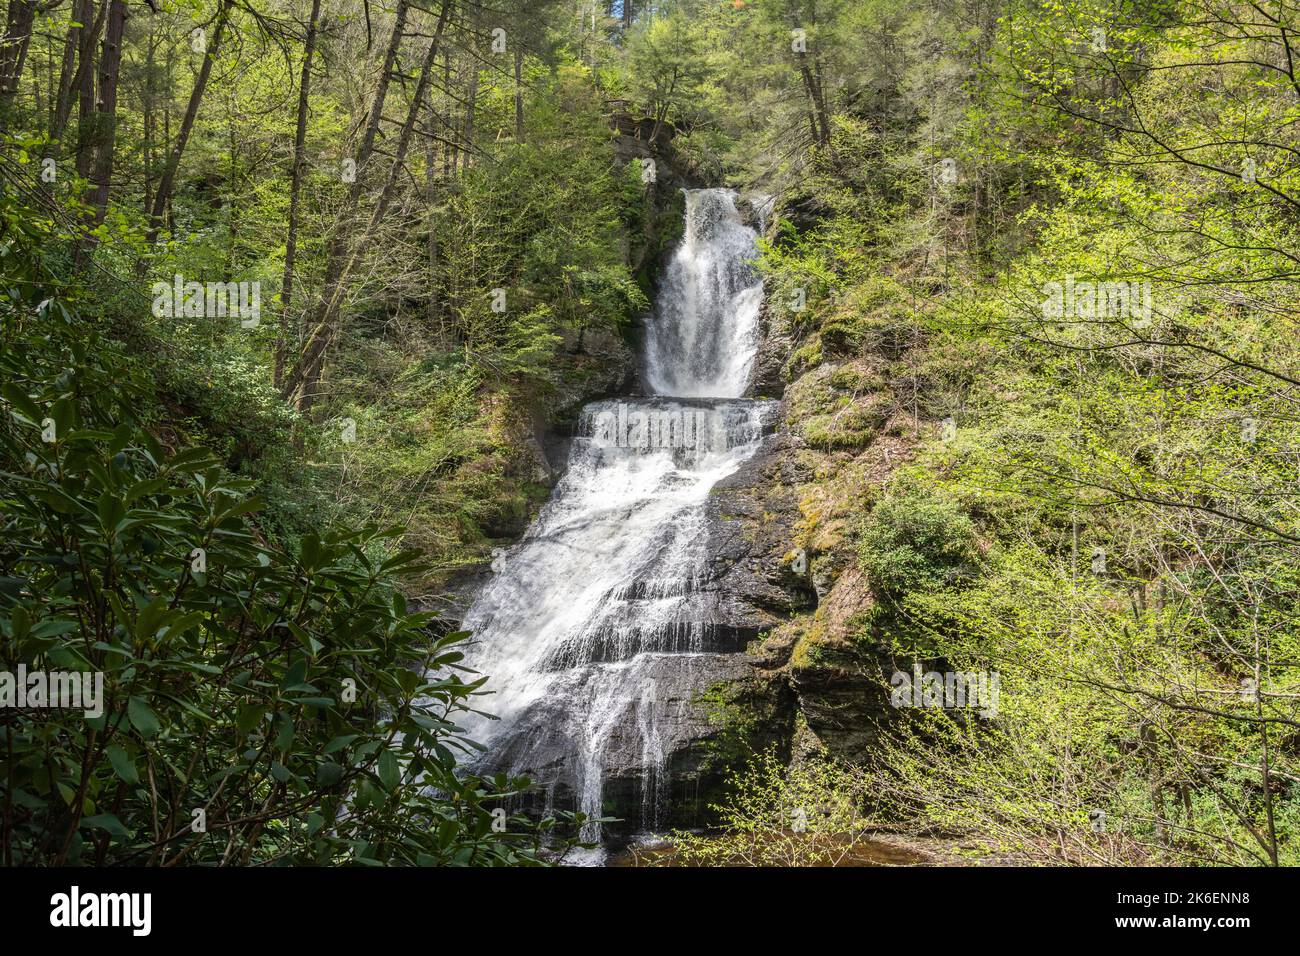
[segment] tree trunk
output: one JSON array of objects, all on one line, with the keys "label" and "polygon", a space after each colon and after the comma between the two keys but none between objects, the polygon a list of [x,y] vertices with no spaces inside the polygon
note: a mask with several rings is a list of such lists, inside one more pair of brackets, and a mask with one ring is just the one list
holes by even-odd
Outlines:
[{"label": "tree trunk", "polygon": [[[386,53],[382,71],[378,81],[371,111],[359,150],[355,159],[358,172],[363,168],[371,156],[375,139],[381,122],[388,89],[393,73],[405,29],[405,25],[409,10],[409,0],[399,0],[394,27]],[[350,200],[359,197],[363,187],[362,179],[359,173],[350,194]]]},{"label": "tree trunk", "polygon": [[514,56],[514,97],[515,119],[515,143],[523,144],[524,139],[523,97],[522,76],[523,50],[516,44]]},{"label": "tree trunk", "polygon": [[[446,112],[442,117],[442,129],[444,140],[442,144],[443,172],[442,177],[444,181],[450,180],[452,171],[454,167],[453,148],[451,144],[454,139],[452,128],[452,109],[449,98]],[[451,57],[449,51],[444,56],[444,80],[443,89],[448,92],[451,88]]]},{"label": "tree trunk", "polygon": [[78,102],[78,131],[75,167],[79,177],[89,179],[93,158],[95,116],[94,112],[95,98],[95,46],[106,15],[107,4],[105,0],[90,27],[82,30],[79,39],[79,62],[76,82]]},{"label": "tree trunk", "polygon": [[[327,268],[326,292],[313,317],[315,322],[294,375],[287,382],[285,388],[295,394],[297,407],[307,412],[314,403],[324,364],[325,352],[335,333],[336,319],[354,267],[375,229],[386,213],[402,173],[417,119],[425,98],[441,40],[451,13],[452,0],[443,0],[437,25],[421,67],[419,79],[397,142],[391,167],[367,225],[357,238],[345,237],[343,244],[345,254],[330,262]],[[376,109],[382,111],[382,103],[376,103]],[[400,42],[400,38],[395,35],[394,42]]]},{"label": "tree trunk", "polygon": [[101,56],[95,163],[92,180],[94,213],[93,222],[96,227],[105,221],[110,191],[116,141],[117,116],[116,111],[124,27],[127,16],[126,0],[110,0]]},{"label": "tree trunk", "polygon": [[[384,62],[360,145],[355,156],[348,158],[353,159],[355,176],[349,190],[346,205],[347,212],[343,219],[350,220],[358,207],[365,185],[364,171],[373,152],[374,144],[381,123],[388,90],[405,30],[406,21],[410,6],[409,0],[400,0],[395,16],[395,23],[385,55]],[[340,226],[333,233],[327,246],[327,283],[331,270],[342,260],[347,248],[349,230]]]},{"label": "tree trunk", "polygon": [[305,144],[311,73],[321,0],[313,0],[308,24],[300,82],[293,160],[288,228],[284,268],[281,289],[281,317],[275,345],[273,379],[274,386],[278,389],[282,385],[292,300],[301,184],[305,165]]},{"label": "tree trunk", "polygon": [[142,107],[142,209],[150,209],[152,205],[152,176],[154,151],[155,111],[154,106],[155,92],[156,46],[154,25],[151,21],[147,43],[144,87]]},{"label": "tree trunk", "polygon": [[433,134],[438,125],[439,117],[434,107],[431,89],[427,98],[426,107],[431,135],[426,138],[425,173],[425,199],[428,234],[427,241],[427,260],[428,316],[431,329],[436,322],[439,327],[438,342],[442,341],[444,337],[441,326],[437,278],[439,253],[438,248],[437,220],[435,210],[439,182],[437,174],[437,142]]},{"label": "tree trunk", "polygon": [[0,49],[0,128],[4,128],[6,115],[19,87],[31,38],[36,9],[35,0],[10,0],[7,15],[6,31]]},{"label": "tree trunk", "polygon": [[468,169],[472,163],[474,130],[479,75],[477,62],[472,62],[465,112],[463,135],[464,150],[462,164],[462,168]]},{"label": "tree trunk", "polygon": [[219,47],[221,39],[229,19],[233,0],[222,0],[217,16],[212,38],[205,51],[203,62],[194,86],[176,139],[159,181],[150,215],[150,223],[146,240],[151,243],[155,242],[172,197],[176,177],[183,154],[194,125]]},{"label": "tree trunk", "polygon": [[[54,96],[55,101],[49,128],[49,139],[55,141],[62,139],[70,115],[76,80],[77,52],[79,47],[80,23],[90,20],[87,12],[90,8],[90,0],[74,0],[71,15],[70,23],[64,44],[57,90]],[[47,155],[53,155],[53,145],[47,148]]]},{"label": "tree trunk", "polygon": [[[393,27],[360,145],[353,159],[355,166],[355,176],[348,193],[346,212],[339,220],[349,223],[356,212],[365,183],[362,173],[373,151],[373,146],[382,117],[391,77],[404,33],[410,0],[399,0]],[[341,271],[348,244],[349,230],[340,225],[334,232],[327,245],[325,287],[329,288]],[[281,396],[286,398],[300,390],[305,352],[287,378],[282,369],[280,375]],[[313,326],[318,325],[323,304],[317,306],[312,321]]]},{"label": "tree trunk", "polygon": [[[52,94],[53,103],[49,123],[48,140],[43,150],[43,159],[57,159],[62,150],[63,140],[79,84],[78,63],[78,54],[83,23],[89,23],[92,18],[93,0],[73,0],[68,30],[64,42],[57,87]],[[52,189],[52,184],[46,187]]]},{"label": "tree trunk", "polygon": [[830,132],[828,118],[824,100],[821,94],[820,82],[809,67],[805,58],[801,56],[799,62],[800,73],[817,125],[817,141],[821,146],[830,143]]}]

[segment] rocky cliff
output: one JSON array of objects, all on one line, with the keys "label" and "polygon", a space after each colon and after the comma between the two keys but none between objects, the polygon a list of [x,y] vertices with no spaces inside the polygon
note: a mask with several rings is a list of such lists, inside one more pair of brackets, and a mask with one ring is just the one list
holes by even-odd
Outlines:
[{"label": "rocky cliff", "polygon": [[786,319],[769,307],[764,320],[765,339],[756,362],[755,392],[783,396],[774,433],[760,452],[713,491],[711,541],[722,586],[757,632],[747,654],[752,684],[767,688],[770,699],[789,706],[782,714],[793,753],[813,745],[850,759],[861,758],[871,746],[878,722],[889,717],[888,678],[895,666],[885,649],[872,640],[865,619],[874,602],[869,585],[856,563],[854,525],[871,506],[891,472],[913,454],[912,421],[894,388],[900,351],[880,348],[863,352],[859,344],[796,340]]}]

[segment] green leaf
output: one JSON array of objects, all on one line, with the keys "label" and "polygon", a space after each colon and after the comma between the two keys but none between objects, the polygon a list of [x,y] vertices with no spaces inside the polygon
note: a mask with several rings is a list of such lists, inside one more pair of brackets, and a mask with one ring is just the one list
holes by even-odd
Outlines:
[{"label": "green leaf", "polygon": [[308,663],[305,658],[299,658],[293,662],[286,672],[281,684],[281,689],[285,690],[303,683],[307,671]]},{"label": "green leaf", "polygon": [[395,791],[400,781],[399,766],[396,756],[391,750],[385,749],[379,756],[377,768],[381,784],[390,792]]},{"label": "green leaf", "polygon": [[0,393],[13,407],[17,411],[32,424],[38,424],[44,416],[39,407],[26,392],[11,382],[6,382],[0,388]]},{"label": "green leaf", "polygon": [[100,519],[101,527],[108,533],[112,533],[125,514],[125,507],[120,499],[115,495],[107,491],[99,496],[97,503],[97,512]]},{"label": "green leaf", "polygon": [[130,833],[115,814],[105,813],[85,818],[81,822],[81,826],[104,830],[116,837],[129,840]]},{"label": "green leaf", "polygon": [[15,605],[11,612],[11,632],[14,639],[18,641],[24,640],[30,632],[31,626],[31,618],[25,607],[21,605]]},{"label": "green leaf", "polygon": [[211,451],[205,448],[199,447],[182,450],[165,462],[167,469],[188,473],[196,472],[215,463],[215,459]]},{"label": "green leaf", "polygon": [[56,620],[45,620],[33,627],[31,631],[31,636],[37,638],[59,637],[77,631],[79,626],[76,621]]},{"label": "green leaf", "polygon": [[359,735],[353,734],[337,736],[330,740],[326,745],[323,751],[326,754],[331,754],[346,747],[353,741],[357,739]]},{"label": "green leaf", "polygon": [[259,498],[255,497],[237,504],[223,512],[215,519],[215,523],[219,525],[233,518],[258,511],[263,510],[266,506],[265,502]]},{"label": "green leaf", "polygon": [[156,735],[160,729],[160,724],[156,715],[143,698],[132,696],[128,702],[128,716],[131,724],[141,736],[148,738]]},{"label": "green leaf", "polygon": [[135,784],[139,782],[138,772],[133,762],[123,747],[117,744],[111,744],[106,749],[106,753],[114,771],[120,779],[129,784]]},{"label": "green leaf", "polygon": [[295,736],[295,725],[291,717],[285,712],[276,713],[275,720],[278,725],[275,743],[276,748],[282,751],[287,749],[291,744]]},{"label": "green leaf", "polygon": [[311,696],[307,697],[295,698],[291,702],[299,705],[320,708],[325,708],[332,707],[335,703],[332,698],[316,696]]},{"label": "green leaf", "polygon": [[261,721],[268,709],[267,705],[243,703],[238,706],[235,719],[236,727],[240,734],[249,734]]}]

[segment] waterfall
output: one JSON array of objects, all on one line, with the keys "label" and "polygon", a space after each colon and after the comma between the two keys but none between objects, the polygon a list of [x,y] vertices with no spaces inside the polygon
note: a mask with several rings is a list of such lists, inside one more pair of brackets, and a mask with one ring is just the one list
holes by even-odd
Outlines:
[{"label": "waterfall", "polygon": [[743,394],[759,341],[758,317],[762,299],[762,282],[749,262],[756,254],[754,231],[742,223],[731,191],[715,189],[688,191],[684,235],[669,264],[646,331],[644,377],[651,393],[679,397],[730,398]]},{"label": "waterfall", "polygon": [[[490,677],[480,706],[499,719],[468,718],[468,731],[488,747],[479,769],[528,775],[587,815],[600,816],[610,775],[636,779],[641,824],[655,827],[666,797],[672,749],[699,728],[694,699],[735,659],[737,637],[722,624],[718,595],[704,586],[709,580],[706,503],[711,489],[757,451],[774,403],[741,400],[758,344],[762,283],[753,267],[756,233],[742,222],[728,189],[687,191],[685,233],[666,270],[646,331],[642,370],[651,397],[595,402],[583,408],[565,472],[523,539],[504,554],[462,624],[474,637],[466,663]],[[598,841],[600,827],[589,823],[581,836]]]}]

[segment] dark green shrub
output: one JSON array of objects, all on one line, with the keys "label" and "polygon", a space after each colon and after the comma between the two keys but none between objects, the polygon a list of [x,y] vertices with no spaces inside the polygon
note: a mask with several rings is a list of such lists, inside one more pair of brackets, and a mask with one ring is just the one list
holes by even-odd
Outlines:
[{"label": "dark green shrub", "polygon": [[929,592],[952,586],[974,573],[978,556],[976,528],[957,502],[937,489],[908,488],[886,495],[869,515],[862,532],[859,545],[859,561],[878,596],[896,600],[912,592]]},{"label": "dark green shrub", "polygon": [[[329,529],[304,536],[291,553],[267,542],[251,517],[262,504],[205,449],[169,450],[135,420],[133,409],[150,399],[150,384],[84,321],[42,294],[17,246],[5,244],[0,256],[0,671],[9,678],[9,701],[0,694],[0,861],[4,864],[511,864],[539,862],[540,831],[502,807],[527,781],[485,781],[457,773],[457,757],[473,748],[455,722],[481,682],[457,670],[463,634],[434,635],[428,613],[408,613],[394,575],[413,566],[413,553],[391,553],[395,529]],[[99,674],[102,690],[87,708],[17,706],[13,680],[20,671]]]}]

